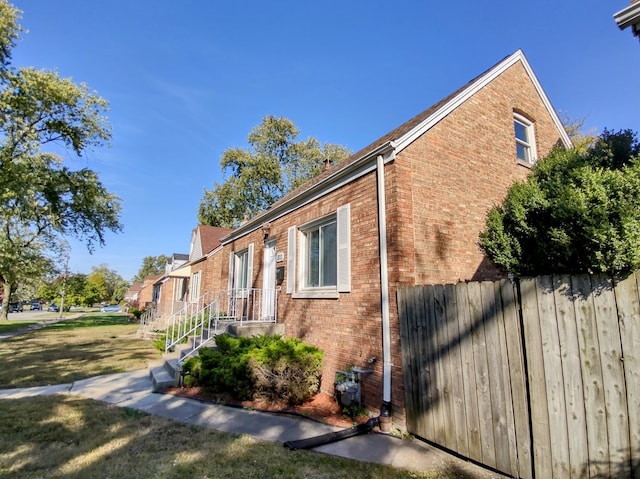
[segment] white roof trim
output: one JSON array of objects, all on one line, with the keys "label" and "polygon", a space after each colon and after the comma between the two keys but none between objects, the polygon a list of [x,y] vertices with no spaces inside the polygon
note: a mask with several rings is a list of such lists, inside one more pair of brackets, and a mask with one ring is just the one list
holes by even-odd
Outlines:
[{"label": "white roof trim", "polygon": [[401,137],[396,140],[397,147],[396,154],[405,148],[462,104],[517,62],[521,62],[534,85],[561,136],[565,146],[570,147],[572,143],[565,131],[563,125],[527,61],[522,51],[518,50],[475,81],[467,88],[454,97],[413,129]]},{"label": "white roof trim", "polygon": [[614,14],[614,19],[618,25],[621,30],[625,29],[631,25],[640,23],[640,2],[635,2],[630,5],[622,10]]}]

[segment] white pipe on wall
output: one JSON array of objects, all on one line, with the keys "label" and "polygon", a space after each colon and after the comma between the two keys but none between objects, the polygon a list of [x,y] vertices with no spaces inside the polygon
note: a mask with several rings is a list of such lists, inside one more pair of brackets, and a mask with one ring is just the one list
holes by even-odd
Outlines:
[{"label": "white pipe on wall", "polygon": [[389,290],[389,286],[387,256],[387,237],[384,163],[382,155],[378,155],[377,160],[377,182],[379,237],[381,288],[382,335],[383,361],[383,406],[390,407],[391,399],[391,366],[390,325]]}]

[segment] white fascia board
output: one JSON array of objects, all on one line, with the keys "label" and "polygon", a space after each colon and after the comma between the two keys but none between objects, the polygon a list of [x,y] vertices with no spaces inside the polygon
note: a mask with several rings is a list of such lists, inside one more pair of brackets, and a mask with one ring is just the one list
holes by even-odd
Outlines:
[{"label": "white fascia board", "polygon": [[347,166],[336,170],[334,174],[328,176],[318,183],[274,208],[248,221],[220,240],[223,246],[258,229],[265,223],[274,221],[350,183],[356,179],[376,169],[377,156],[382,155],[386,164],[395,158],[395,144],[391,142],[386,142]]},{"label": "white fascia board", "polygon": [[565,130],[562,123],[521,50],[518,50],[475,81],[467,88],[462,91],[414,128],[396,141],[397,147],[396,153],[398,153],[415,141],[420,136],[426,132],[462,104],[517,62],[521,62],[534,85],[554,123],[560,134],[562,140],[566,147],[571,147],[572,143]]},{"label": "white fascia board", "polygon": [[640,2],[635,2],[624,9],[614,14],[614,19],[618,25],[621,30],[622,30],[634,24],[640,24]]}]

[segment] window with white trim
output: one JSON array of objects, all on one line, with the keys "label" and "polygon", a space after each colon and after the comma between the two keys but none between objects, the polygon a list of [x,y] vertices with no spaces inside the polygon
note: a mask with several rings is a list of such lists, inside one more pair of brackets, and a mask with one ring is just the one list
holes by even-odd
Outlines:
[{"label": "window with white trim", "polygon": [[522,115],[514,113],[514,125],[517,159],[525,163],[531,164],[535,163],[536,159],[535,137],[534,126],[532,122]]},{"label": "window with white trim", "polygon": [[188,282],[185,278],[177,278],[175,285],[175,301],[181,302],[185,300],[188,289]]},{"label": "window with white trim", "polygon": [[236,254],[236,258],[235,261],[236,265],[235,278],[235,285],[234,289],[248,289],[248,249],[246,249]]},{"label": "window with white trim", "polygon": [[200,281],[201,273],[197,272],[192,275],[191,279],[191,283],[190,298],[191,302],[197,302],[199,298],[200,294]]},{"label": "window with white trim", "polygon": [[308,226],[301,230],[301,243],[303,263],[301,276],[303,289],[314,288],[328,288],[335,289],[337,282],[337,223],[335,215],[328,219],[325,219],[319,224]]},{"label": "window with white trim", "polygon": [[252,288],[252,266],[254,246],[252,242],[246,249],[236,252],[230,253],[229,274],[229,289],[234,291],[243,290],[247,290]]},{"label": "window with white trim", "polygon": [[351,285],[350,276],[350,208],[348,204],[339,208],[335,213],[310,222],[298,228],[293,225],[289,230],[288,238],[287,281],[287,293],[291,293],[301,297],[337,297],[337,293],[350,291]]}]

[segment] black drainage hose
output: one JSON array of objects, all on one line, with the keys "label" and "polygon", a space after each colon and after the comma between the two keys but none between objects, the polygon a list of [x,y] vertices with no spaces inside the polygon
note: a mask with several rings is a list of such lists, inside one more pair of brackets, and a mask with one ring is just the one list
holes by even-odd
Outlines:
[{"label": "black drainage hose", "polygon": [[371,418],[366,423],[336,432],[328,433],[318,436],[310,438],[292,441],[286,441],[283,445],[291,450],[304,449],[311,449],[326,444],[339,441],[354,436],[368,433],[373,430],[374,427],[379,425],[379,421],[378,418]]}]

